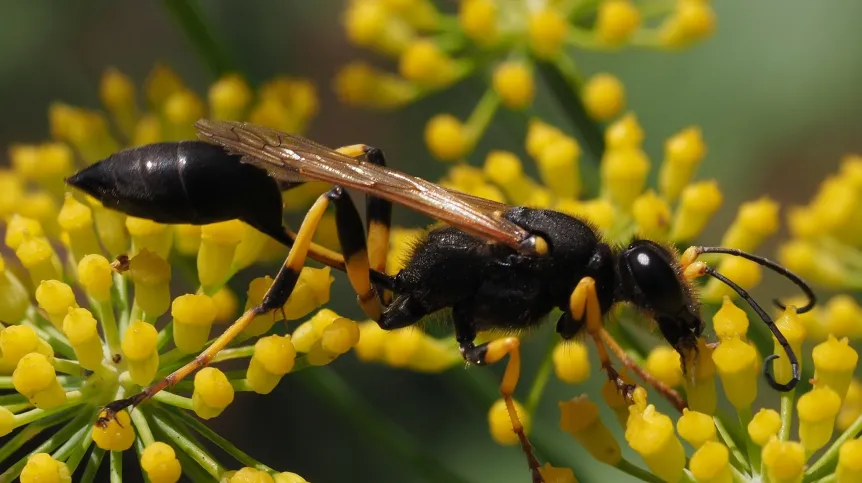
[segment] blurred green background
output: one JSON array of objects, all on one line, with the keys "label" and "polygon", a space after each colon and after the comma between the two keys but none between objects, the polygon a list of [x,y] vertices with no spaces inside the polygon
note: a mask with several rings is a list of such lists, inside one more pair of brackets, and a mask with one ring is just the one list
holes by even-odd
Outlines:
[{"label": "blurred green background", "polygon": [[[698,174],[701,178],[717,178],[725,194],[725,205],[703,238],[715,243],[740,202],[767,194],[785,203],[802,203],[810,197],[824,174],[834,170],[844,152],[862,152],[862,3],[851,0],[827,2],[726,0],[713,4],[719,22],[716,36],[682,53],[630,50],[617,54],[575,52],[575,57],[584,74],[607,71],[619,76],[626,86],[629,107],[635,111],[647,134],[646,149],[657,167],[665,137],[693,123],[701,126],[710,151]],[[104,67],[116,66],[140,83],[156,61],[172,66],[197,92],[204,92],[213,77],[160,2],[91,0],[86,2],[1,0],[0,5],[0,147],[15,142],[37,142],[48,138],[46,107],[55,100],[97,108],[97,85]],[[344,62],[361,56],[383,66],[392,64],[346,43],[339,21],[344,0],[212,0],[201,3],[207,19],[239,68],[255,83],[279,73],[314,78],[321,96],[321,112],[313,121],[308,136],[330,146],[362,142],[382,147],[395,168],[437,180],[447,167],[432,160],[422,145],[424,121],[433,113],[447,111],[464,118],[485,88],[479,81],[466,84],[392,114],[353,110],[338,104],[330,89],[331,77]],[[312,371],[286,378],[268,398],[245,393],[212,425],[270,467],[297,472],[316,483],[353,481],[408,482],[424,480],[333,407],[328,399],[319,397],[305,378],[315,376]],[[486,430],[487,401],[471,391],[473,377],[493,386],[500,368],[456,368],[443,375],[419,375],[378,366],[356,364],[352,356],[340,359],[330,368],[342,375],[382,416],[412,435],[426,451],[472,481],[529,481],[518,449],[497,447]],[[556,401],[586,392],[596,395],[600,377],[581,388],[552,383],[540,407],[536,430],[553,464],[573,466],[581,482],[596,481],[603,477],[625,482],[624,475],[594,462],[565,434],[559,431]],[[523,135],[500,123],[494,124],[473,159],[477,165],[488,148],[521,150]],[[530,338],[521,389],[526,387],[554,324]],[[333,307],[346,315],[360,316],[344,279],[339,276],[333,294]],[[553,99],[540,87],[539,108],[544,117],[571,132]],[[395,218],[406,225],[416,219],[401,212]],[[762,251],[774,256],[774,243]]]}]

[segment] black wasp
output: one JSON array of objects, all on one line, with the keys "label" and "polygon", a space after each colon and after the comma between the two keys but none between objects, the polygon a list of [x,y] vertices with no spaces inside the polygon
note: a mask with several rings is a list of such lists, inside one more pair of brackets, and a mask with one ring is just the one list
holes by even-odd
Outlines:
[{"label": "black wasp", "polygon": [[[277,310],[287,301],[307,256],[346,272],[364,312],[386,330],[407,327],[442,309],[451,309],[451,321],[465,361],[482,366],[509,357],[500,390],[535,481],[542,481],[538,463],[511,402],[520,368],[519,339],[510,336],[476,346],[476,332],[492,328],[516,330],[540,324],[555,307],[563,312],[555,327],[564,340],[585,333],[595,341],[604,372],[623,394],[629,395],[633,387],[622,380],[612,364],[606,346],[680,408],[685,404],[674,391],[657,382],[626,357],[601,324],[614,305],[627,302],[655,320],[664,338],[686,358],[705,328],[691,282],[697,276],[710,275],[731,287],[758,313],[784,348],[792,367],[793,379],[782,385],[773,378],[770,364],[763,364],[768,383],[779,391],[790,391],[800,379],[798,359],[769,316],[742,288],[696,258],[703,253],[722,253],[747,258],[786,276],[806,292],[810,302],[797,311],[804,312],[814,307],[814,294],[800,278],[767,259],[737,250],[718,247],[692,247],[679,258],[674,251],[650,240],[635,240],[625,247],[614,247],[602,241],[600,234],[585,221],[556,211],[510,206],[460,193],[386,167],[381,150],[358,144],[333,150],[300,137],[245,123],[204,120],[195,123],[202,141],[155,144],[122,151],[83,170],[67,180],[111,208],[160,222],[202,224],[238,218],[291,247],[287,259],[260,305],[249,310],[194,360],[134,396],[108,404],[108,414],[139,404],[205,365],[257,316]],[[415,248],[405,268],[392,277],[384,275],[392,204],[400,204],[448,224],[432,230]],[[283,228],[280,190],[308,181],[324,181],[334,186],[311,206],[297,234]],[[342,255],[317,247],[309,240],[328,205],[333,204]],[[345,188],[366,193],[366,227]]]}]

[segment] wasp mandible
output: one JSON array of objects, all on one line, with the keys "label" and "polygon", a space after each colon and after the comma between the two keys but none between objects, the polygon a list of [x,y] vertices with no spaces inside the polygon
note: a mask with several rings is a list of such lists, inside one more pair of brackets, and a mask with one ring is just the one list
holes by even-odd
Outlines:
[{"label": "wasp mandible", "polygon": [[[500,390],[535,481],[542,481],[538,462],[511,400],[520,372],[519,338],[507,337],[476,345],[477,332],[489,329],[519,330],[540,324],[554,308],[563,311],[555,327],[564,340],[585,333],[595,342],[603,370],[621,393],[629,397],[634,387],[623,380],[611,362],[609,350],[680,408],[685,404],[674,391],[657,381],[630,360],[603,327],[603,320],[616,304],[629,303],[655,320],[664,338],[686,358],[705,328],[691,281],[702,276],[712,276],[735,290],[765,322],[785,351],[792,368],[792,380],[783,384],[776,382],[769,363],[763,365],[768,384],[780,391],[790,391],[801,378],[796,355],[764,309],[736,284],[696,258],[705,252],[745,257],[786,277],[802,289],[810,301],[797,312],[808,312],[815,303],[814,293],[799,277],[768,259],[737,250],[718,247],[691,247],[680,256],[656,241],[637,239],[624,248],[605,244],[599,232],[584,220],[557,211],[510,206],[457,192],[386,167],[381,150],[360,144],[333,150],[306,139],[252,124],[202,119],[195,124],[202,141],[156,144],[123,151],[85,169],[66,181],[99,199],[107,207],[160,222],[201,224],[238,218],[290,247],[289,254],[261,304],[247,311],[194,360],[134,396],[108,404],[109,414],[141,403],[205,365],[257,316],[281,309],[291,294],[307,256],[346,272],[364,312],[386,330],[407,327],[440,310],[451,309],[451,323],[465,361],[481,366],[508,358]],[[405,267],[393,277],[385,274],[392,204],[402,205],[443,222],[448,226],[432,229],[415,248]],[[333,185],[309,210],[296,234],[282,227],[280,190],[308,181],[322,181]],[[329,205],[333,205],[342,255],[310,243],[318,223]],[[345,189],[355,189],[367,195],[366,226]]]}]

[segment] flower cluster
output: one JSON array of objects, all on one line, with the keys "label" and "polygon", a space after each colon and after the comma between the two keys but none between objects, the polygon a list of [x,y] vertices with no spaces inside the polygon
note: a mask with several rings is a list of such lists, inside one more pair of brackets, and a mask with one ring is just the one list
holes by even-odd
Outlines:
[{"label": "flower cluster", "polygon": [[[99,160],[123,146],[194,138],[193,122],[204,115],[222,119],[241,119],[292,132],[300,131],[317,109],[314,86],[303,79],[275,78],[254,92],[238,75],[225,76],[210,87],[208,105],[185,86],[178,76],[165,67],[155,67],[144,87],[148,110],[139,110],[133,83],[116,69],[104,73],[100,93],[107,114],[61,104],[52,105],[49,115],[53,141],[39,145],[18,145],[10,147],[11,170],[0,170],[0,213],[7,252],[0,260],[0,435],[9,435],[0,454],[4,481],[20,477],[22,482],[67,481],[81,468],[81,481],[92,481],[106,454],[114,478],[122,478],[122,451],[136,450],[143,473],[151,482],[176,482],[182,474],[194,481],[262,481],[298,483],[306,481],[294,473],[279,473],[247,455],[192,416],[207,419],[219,416],[240,392],[270,393],[286,374],[329,363],[358,344],[359,324],[320,307],[330,300],[331,270],[304,267],[293,295],[279,314],[258,317],[210,366],[154,397],[156,402],[122,412],[104,425],[94,425],[104,404],[133,394],[191,360],[238,313],[239,299],[226,285],[235,273],[277,252],[266,236],[237,220],[203,226],[172,226],[126,216],[103,207],[94,199],[65,191],[63,179],[78,166]],[[246,468],[229,472],[203,445],[202,438],[213,442]],[[259,303],[273,280],[264,276],[250,282],[245,305],[247,309]],[[224,373],[217,364],[230,359],[247,360],[242,370]],[[293,331],[274,330],[283,313],[288,321],[302,321]],[[49,436],[24,454],[23,446],[41,432]],[[182,285],[192,289],[187,294],[172,292]]]},{"label": "flower cluster", "polygon": [[[350,63],[339,72],[334,83],[339,98],[346,104],[382,109],[396,108],[447,88],[469,77],[487,72],[489,88],[465,122],[447,113],[435,115],[426,125],[425,140],[432,154],[443,161],[461,160],[470,153],[500,106],[520,112],[531,107],[536,93],[535,70],[546,68],[561,74],[578,94],[572,97],[594,120],[607,121],[617,116],[625,105],[623,85],[611,74],[598,74],[584,82],[567,50],[571,48],[601,51],[615,50],[629,46],[671,49],[687,46],[710,35],[715,29],[715,16],[707,0],[677,0],[649,6],[626,0],[604,0],[596,2],[461,0],[456,14],[443,13],[429,0],[351,0],[344,13],[343,22],[347,37],[353,43],[397,60],[398,75],[377,69],[362,61]],[[652,18],[662,19],[657,25],[652,25]]]}]

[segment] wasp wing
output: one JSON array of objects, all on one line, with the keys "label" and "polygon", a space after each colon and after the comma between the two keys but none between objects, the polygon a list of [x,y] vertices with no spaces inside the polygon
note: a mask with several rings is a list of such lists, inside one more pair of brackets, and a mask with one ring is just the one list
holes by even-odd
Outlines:
[{"label": "wasp wing", "polygon": [[300,180],[316,180],[351,188],[382,198],[455,226],[477,236],[521,250],[525,249],[523,244],[530,236],[529,232],[500,216],[508,207],[502,204],[449,190],[428,181],[348,156],[301,137],[246,123],[201,119],[195,125],[201,138],[222,146],[231,152],[243,155],[243,160],[267,170],[275,178],[293,182]]}]

